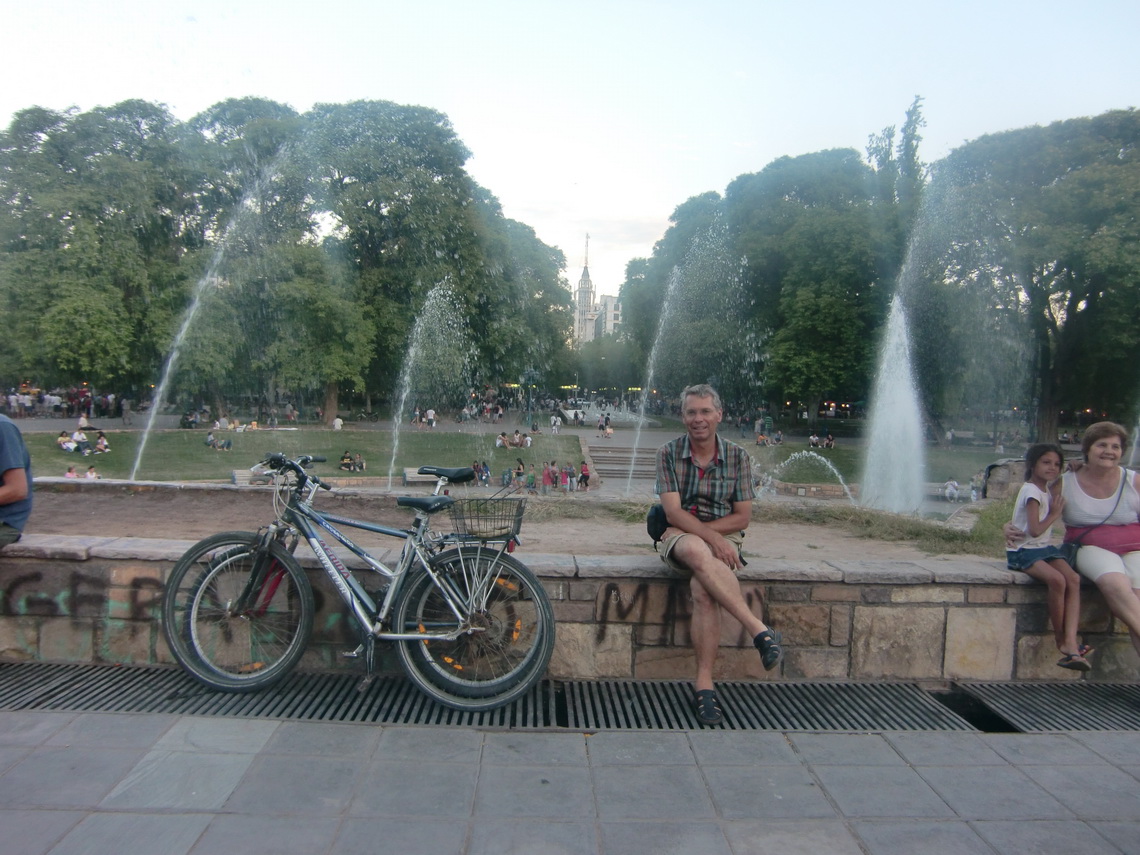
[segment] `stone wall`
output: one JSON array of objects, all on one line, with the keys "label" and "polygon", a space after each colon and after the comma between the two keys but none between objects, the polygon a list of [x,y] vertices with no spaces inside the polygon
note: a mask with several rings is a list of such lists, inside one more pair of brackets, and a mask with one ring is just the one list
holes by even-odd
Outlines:
[{"label": "stone wall", "polygon": [[[745,595],[755,611],[783,633],[787,657],[779,669],[764,673],[752,644],[735,621],[724,615],[717,678],[724,680],[1076,680],[1083,675],[1056,667],[1058,656],[1048,624],[1042,587],[992,561],[964,558],[898,562],[791,562],[754,559],[741,575]],[[10,660],[168,664],[171,660],[157,623],[163,580],[188,542],[32,536],[0,553],[0,658]],[[677,578],[649,551],[643,556],[597,557],[520,554],[541,577],[553,601],[559,635],[550,671],[554,678],[679,679],[693,675],[694,662],[688,634],[691,605],[687,582]],[[1095,587],[1084,588],[1081,628],[1085,641],[1094,646],[1092,680],[1135,680],[1140,669],[1125,629],[1111,618]],[[359,643],[337,596],[310,556],[308,563],[319,610],[303,668],[359,668],[339,655]],[[387,649],[380,659],[382,668],[395,669],[395,659]]]}]

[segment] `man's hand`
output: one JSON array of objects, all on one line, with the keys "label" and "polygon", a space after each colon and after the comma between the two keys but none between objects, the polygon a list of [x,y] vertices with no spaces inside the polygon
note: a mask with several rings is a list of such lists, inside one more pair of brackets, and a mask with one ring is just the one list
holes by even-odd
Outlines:
[{"label": "man's hand", "polygon": [[714,556],[731,569],[735,570],[741,567],[740,555],[735,545],[719,533],[713,532],[710,537],[704,538]]}]

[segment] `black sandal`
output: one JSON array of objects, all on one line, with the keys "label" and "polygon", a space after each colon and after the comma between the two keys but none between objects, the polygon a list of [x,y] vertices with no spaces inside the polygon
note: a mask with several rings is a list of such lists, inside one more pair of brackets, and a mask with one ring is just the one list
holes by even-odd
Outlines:
[{"label": "black sandal", "polygon": [[723,721],[724,715],[715,690],[697,690],[693,699],[693,711],[698,721],[704,725],[716,725]]},{"label": "black sandal", "polygon": [[764,670],[771,671],[779,663],[783,655],[781,644],[782,637],[779,632],[768,628],[754,637],[754,644],[760,653]]}]

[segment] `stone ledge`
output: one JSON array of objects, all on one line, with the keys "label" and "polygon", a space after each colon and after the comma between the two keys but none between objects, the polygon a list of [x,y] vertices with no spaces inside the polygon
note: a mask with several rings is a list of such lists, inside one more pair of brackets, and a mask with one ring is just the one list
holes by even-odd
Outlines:
[{"label": "stone ledge", "polygon": [[933,573],[912,562],[879,562],[875,561],[861,562],[843,562],[827,561],[830,565],[843,572],[843,582],[854,584],[926,584],[933,581]]}]

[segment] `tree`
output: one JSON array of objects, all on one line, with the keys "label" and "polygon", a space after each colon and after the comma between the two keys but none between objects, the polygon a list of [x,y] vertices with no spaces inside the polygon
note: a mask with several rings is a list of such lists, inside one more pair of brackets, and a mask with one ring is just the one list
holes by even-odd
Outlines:
[{"label": "tree", "polygon": [[986,136],[957,149],[935,167],[932,197],[950,214],[952,235],[944,256],[945,285],[977,296],[991,312],[1005,316],[1027,344],[1028,360],[1024,396],[1036,402],[1036,435],[1045,440],[1056,436],[1060,409],[1086,409],[1121,412],[1131,409],[1140,375],[1140,340],[1135,333],[1140,317],[1140,224],[1134,214],[1140,205],[1140,113],[1130,110]]},{"label": "tree", "polygon": [[872,377],[876,331],[884,316],[887,293],[880,264],[879,222],[876,218],[872,171],[852,149],[842,149],[777,160],[757,174],[737,177],[726,191],[726,208],[738,249],[747,259],[746,286],[754,325],[772,334],[766,345],[769,387],[784,398],[807,401],[813,414],[825,394],[854,399],[864,397]]}]

